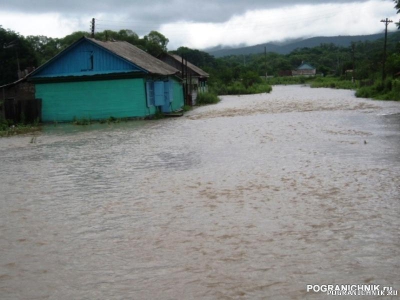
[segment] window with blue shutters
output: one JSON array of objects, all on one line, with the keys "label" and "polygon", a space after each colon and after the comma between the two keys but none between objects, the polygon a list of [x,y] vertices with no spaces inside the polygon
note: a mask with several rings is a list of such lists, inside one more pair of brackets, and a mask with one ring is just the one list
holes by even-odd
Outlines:
[{"label": "window with blue shutters", "polygon": [[154,84],[155,106],[163,106],[165,103],[164,84],[164,82],[162,81],[155,81]]},{"label": "window with blue shutters", "polygon": [[165,103],[171,103],[173,100],[173,86],[171,81],[165,81],[164,84],[164,91]]},{"label": "window with blue shutters", "polygon": [[165,106],[165,105],[169,106],[172,101],[173,103],[173,82],[171,81],[152,81],[150,80],[146,82],[147,107],[156,106]]}]

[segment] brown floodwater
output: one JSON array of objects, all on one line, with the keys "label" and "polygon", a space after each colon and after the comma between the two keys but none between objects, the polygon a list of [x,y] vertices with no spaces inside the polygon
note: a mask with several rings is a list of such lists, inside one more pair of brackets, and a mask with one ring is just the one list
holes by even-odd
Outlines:
[{"label": "brown floodwater", "polygon": [[352,91],[310,88],[305,86],[276,86],[270,94],[246,96],[225,96],[219,104],[195,109],[181,118],[85,126],[49,125],[39,134],[0,139],[0,299],[324,299],[326,295],[306,292],[306,284],[378,284],[400,290],[400,103],[355,98]]}]

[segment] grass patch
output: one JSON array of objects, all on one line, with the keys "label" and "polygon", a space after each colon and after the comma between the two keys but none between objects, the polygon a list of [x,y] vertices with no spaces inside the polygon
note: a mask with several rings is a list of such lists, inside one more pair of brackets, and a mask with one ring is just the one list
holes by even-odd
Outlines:
[{"label": "grass patch", "polygon": [[183,112],[187,112],[192,110],[194,108],[192,106],[188,105],[184,105],[182,108]]},{"label": "grass patch", "polygon": [[75,125],[83,125],[81,126],[90,125],[91,123],[91,119],[89,118],[85,118],[79,119],[75,117],[74,116],[72,123]]},{"label": "grass patch", "polygon": [[323,88],[344,89],[356,89],[358,86],[356,82],[353,82],[349,80],[342,80],[338,78],[330,77],[319,77],[312,81],[310,85],[311,88]]}]

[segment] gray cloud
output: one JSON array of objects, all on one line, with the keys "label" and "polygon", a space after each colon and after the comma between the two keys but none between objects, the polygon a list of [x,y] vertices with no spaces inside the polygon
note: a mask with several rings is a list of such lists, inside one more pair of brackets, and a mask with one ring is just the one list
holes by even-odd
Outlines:
[{"label": "gray cloud", "polygon": [[85,15],[88,16],[102,14],[107,22],[111,15],[122,17],[121,22],[131,22],[142,26],[147,27],[151,24],[154,29],[160,25],[175,21],[210,22],[216,23],[224,22],[234,15],[239,15],[249,10],[260,9],[264,9],[303,4],[342,3],[361,2],[365,2],[366,0],[292,0],[254,0],[250,1],[236,0],[221,0],[217,1],[211,0],[198,1],[186,0],[174,0],[170,1],[160,0],[109,0],[105,1],[91,0],[71,0],[67,1],[45,0],[13,0],[0,4],[0,10],[7,11],[30,13],[58,13],[73,17]]},{"label": "gray cloud", "polygon": [[10,28],[24,35],[44,35],[56,37],[62,37],[74,31],[83,30],[89,31],[89,23],[92,17],[96,18],[96,31],[129,29],[140,35],[146,34],[153,30],[160,31],[168,37],[172,48],[182,45],[201,48],[220,44],[229,45],[245,44],[250,45],[263,42],[283,40],[288,38],[307,37],[322,35],[370,34],[382,30],[379,20],[384,17],[394,16],[396,12],[393,0],[254,0],[249,2],[241,0],[205,0],[201,1],[185,0],[72,0],[67,1],[45,0],[31,0],[14,0],[10,1],[0,0],[0,24],[5,28]]}]

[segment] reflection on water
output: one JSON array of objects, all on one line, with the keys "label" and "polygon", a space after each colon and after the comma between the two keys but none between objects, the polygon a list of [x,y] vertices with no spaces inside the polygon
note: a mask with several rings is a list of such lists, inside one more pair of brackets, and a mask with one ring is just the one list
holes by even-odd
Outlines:
[{"label": "reflection on water", "polygon": [[0,299],[274,299],[325,298],[320,294],[306,293],[306,284],[380,284],[400,288],[400,239],[399,235],[400,191],[400,104],[392,102],[378,102],[353,98],[353,92],[291,86],[277,87],[268,95],[225,97],[221,104],[196,109],[183,118],[80,127],[69,125],[49,126],[32,142],[30,135],[0,139]]}]

